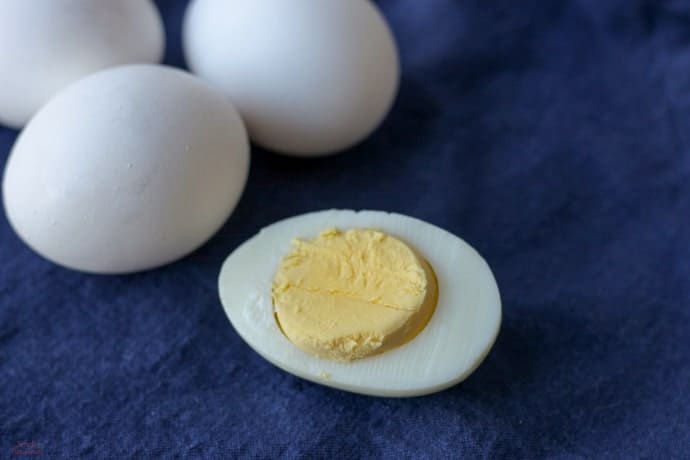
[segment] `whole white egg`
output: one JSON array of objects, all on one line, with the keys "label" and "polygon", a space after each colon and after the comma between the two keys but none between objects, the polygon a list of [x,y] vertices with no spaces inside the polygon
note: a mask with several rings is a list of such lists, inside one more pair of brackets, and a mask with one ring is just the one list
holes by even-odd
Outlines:
[{"label": "whole white egg", "polygon": [[257,144],[282,153],[307,156],[335,153],[356,144],[377,128],[391,108],[399,85],[399,60],[396,45],[387,23],[371,0],[194,0],[186,13],[183,38],[187,61],[192,71],[215,85],[227,94],[238,108],[247,124],[250,136]]},{"label": "whole white egg", "polygon": [[164,45],[164,36],[161,18],[154,4],[149,0],[1,0],[0,5],[0,97],[0,123],[15,128],[21,128],[39,108],[60,89],[89,74],[110,67],[132,63],[153,63],[161,61]]},{"label": "whole white egg", "polygon": [[[395,397],[424,395],[447,388],[461,381],[474,371],[485,357],[494,343],[501,323],[501,301],[496,282],[488,265],[474,249],[455,235],[425,222],[404,215],[375,211],[328,210],[301,215],[278,222],[264,229],[233,252],[224,262],[219,278],[220,297],[226,313],[238,334],[260,355],[275,365],[299,377],[343,390],[372,395]],[[435,311],[422,331],[409,342],[380,354],[349,362],[343,362],[320,358],[301,350],[286,337],[278,323],[272,296],[272,282],[282,259],[291,252],[292,238],[312,238],[326,228],[349,229],[376,229],[400,239],[410,245],[432,268],[437,281],[438,295]],[[340,311],[333,319],[334,323],[348,312]],[[362,273],[350,273],[351,278],[368,275]],[[335,295],[358,295],[340,292]]]},{"label": "whole white egg", "polygon": [[196,77],[182,71],[156,65],[134,65],[110,69],[89,76],[63,90],[38,112],[21,134],[8,159],[3,180],[3,198],[9,222],[24,241],[39,254],[61,265],[83,271],[101,273],[124,273],[153,268],[180,258],[198,247],[217,231],[233,210],[244,188],[248,174],[249,158],[248,138],[240,117],[227,98]]}]

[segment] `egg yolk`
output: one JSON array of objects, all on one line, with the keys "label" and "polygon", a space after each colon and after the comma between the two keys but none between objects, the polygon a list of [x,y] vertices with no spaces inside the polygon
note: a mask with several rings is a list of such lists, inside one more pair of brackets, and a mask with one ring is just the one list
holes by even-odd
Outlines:
[{"label": "egg yolk", "polygon": [[272,285],[272,296],[276,319],[285,336],[300,349],[323,358],[341,361],[350,361],[381,353],[409,342],[425,327],[435,309],[438,296],[437,281],[430,265],[401,240],[380,231],[369,229],[352,229],[343,232],[333,228],[324,231],[312,240],[293,239],[291,252],[284,257],[279,266]]}]

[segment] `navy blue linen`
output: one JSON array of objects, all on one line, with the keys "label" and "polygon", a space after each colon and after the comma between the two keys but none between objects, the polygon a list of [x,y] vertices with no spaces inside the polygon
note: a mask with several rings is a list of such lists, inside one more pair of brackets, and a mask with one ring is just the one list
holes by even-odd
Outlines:
[{"label": "navy blue linen", "polygon": [[[122,277],[90,276],[62,269],[37,257],[13,234],[3,213],[0,220],[0,458],[32,449],[46,458],[295,458],[299,457],[577,459],[690,458],[690,1],[600,0],[389,0],[380,2],[399,40],[404,70],[401,94],[391,115],[375,136],[343,155],[317,160],[288,159],[255,148],[249,186],[236,212],[218,235],[189,258],[155,271]],[[334,207],[398,211],[429,221],[466,239],[485,256],[495,273],[504,300],[504,321],[497,343],[483,365],[466,382],[439,394],[413,399],[383,399],[350,394],[302,381],[271,366],[246,346],[227,322],[217,297],[216,279],[223,257],[266,224],[300,213]],[[168,31],[167,63],[183,67],[179,33],[185,0],[158,0]],[[0,128],[0,156],[4,162],[16,133]]]}]

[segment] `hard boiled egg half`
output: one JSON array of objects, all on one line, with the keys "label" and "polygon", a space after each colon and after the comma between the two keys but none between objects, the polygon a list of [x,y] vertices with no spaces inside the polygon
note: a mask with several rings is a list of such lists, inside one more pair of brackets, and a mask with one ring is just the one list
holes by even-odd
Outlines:
[{"label": "hard boiled egg half", "polygon": [[237,332],[259,354],[278,367],[304,379],[351,392],[388,397],[416,396],[443,390],[463,380],[480,364],[494,343],[501,322],[501,304],[498,288],[489,266],[473,248],[456,236],[435,226],[408,216],[376,211],[327,210],[293,217],[271,225],[236,249],[225,261],[219,277],[220,297],[226,313]]}]

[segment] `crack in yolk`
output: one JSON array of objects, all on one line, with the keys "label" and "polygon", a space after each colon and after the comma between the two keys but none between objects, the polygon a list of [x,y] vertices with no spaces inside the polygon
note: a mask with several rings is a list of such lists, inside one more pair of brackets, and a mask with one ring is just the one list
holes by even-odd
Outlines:
[{"label": "crack in yolk", "polygon": [[293,239],[291,252],[281,261],[273,282],[272,293],[275,316],[281,330],[290,341],[306,352],[328,359],[350,361],[381,353],[409,342],[425,327],[435,309],[438,296],[437,282],[431,266],[400,239],[372,229],[353,229],[343,232],[333,228],[324,231],[311,241]]}]

